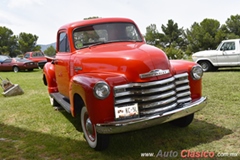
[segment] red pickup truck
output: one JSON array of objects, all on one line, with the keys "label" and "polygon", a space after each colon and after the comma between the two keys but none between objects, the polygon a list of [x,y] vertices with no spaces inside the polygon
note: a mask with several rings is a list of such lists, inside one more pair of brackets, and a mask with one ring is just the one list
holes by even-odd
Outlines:
[{"label": "red pickup truck", "polygon": [[169,60],[164,52],[158,48],[146,44],[143,37],[134,21],[126,18],[99,18],[97,19],[85,20],[64,25],[58,30],[57,34],[56,57],[48,60],[43,69],[43,81],[48,87],[51,103],[54,106],[59,105],[74,116],[79,117],[82,130],[89,146],[97,150],[104,150],[108,145],[110,134],[120,133],[149,127],[167,122],[170,122],[177,126],[184,127],[188,126],[192,121],[194,117],[194,113],[202,109],[206,104],[207,98],[202,95],[202,80],[203,71],[200,65],[193,62],[181,60]]},{"label": "red pickup truck", "polygon": [[31,60],[38,63],[38,62],[43,61],[45,60],[46,62],[46,58],[43,52],[39,51],[30,51],[32,52],[27,52],[24,54],[24,58]]}]

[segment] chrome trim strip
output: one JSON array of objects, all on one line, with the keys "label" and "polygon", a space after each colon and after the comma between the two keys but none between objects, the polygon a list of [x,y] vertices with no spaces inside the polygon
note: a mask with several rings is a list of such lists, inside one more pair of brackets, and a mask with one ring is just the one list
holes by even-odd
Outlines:
[{"label": "chrome trim strip", "polygon": [[178,98],[186,96],[190,96],[191,92],[190,91],[186,91],[186,92],[177,93],[177,95],[176,95]]},{"label": "chrome trim strip", "polygon": [[192,99],[189,97],[182,99],[178,99],[177,102],[178,104],[183,103],[190,102]]},{"label": "chrome trim strip", "polygon": [[176,87],[176,90],[177,92],[185,90],[189,90],[190,88],[190,86],[188,85],[187,85],[180,87]]},{"label": "chrome trim strip", "polygon": [[141,79],[145,78],[158,76],[168,74],[170,73],[170,70],[166,69],[167,70],[158,69],[154,69],[156,70],[152,70],[146,73],[139,74],[139,75]]},{"label": "chrome trim strip", "polygon": [[165,107],[160,108],[152,109],[145,111],[140,111],[140,114],[145,114],[143,115],[158,113],[158,112],[162,112],[175,108],[177,105],[177,103],[176,103],[169,105]]},{"label": "chrome trim strip", "polygon": [[117,86],[115,86],[114,89],[115,91],[119,89],[126,88],[141,87],[150,87],[156,85],[162,85],[167,83],[172,82],[175,80],[173,77],[159,81],[150,82],[140,83],[133,83]]},{"label": "chrome trim strip", "polygon": [[128,98],[130,97],[124,98],[122,98],[118,100],[117,98],[115,101],[115,105],[123,103],[134,102],[140,101],[143,102],[153,100],[161,99],[169,97],[174,95],[177,93],[174,91],[170,91],[164,94],[161,94],[152,96],[142,97],[134,97],[130,98],[132,97]]},{"label": "chrome trim strip", "polygon": [[[176,80],[175,83],[177,85],[179,85],[189,83],[189,80],[187,79],[183,80],[180,80],[182,81]],[[186,76],[186,78],[187,78],[187,77]]]},{"label": "chrome trim strip", "polygon": [[160,101],[155,102],[141,105],[139,105],[140,108],[145,109],[151,108],[162,105],[168,104],[173,102],[177,100],[177,98],[176,97],[172,97],[172,98],[166,100]]},{"label": "chrome trim strip", "polygon": [[174,75],[175,79],[181,78],[184,77],[188,77],[188,73],[181,73],[183,74],[178,74]]},{"label": "chrome trim strip", "polygon": [[151,89],[141,89],[138,91],[137,89],[132,91],[128,91],[119,93],[115,93],[115,97],[117,97],[129,95],[142,94],[142,95],[147,94],[158,92],[162,92],[170,89],[172,89],[176,86],[173,84],[167,86]]}]

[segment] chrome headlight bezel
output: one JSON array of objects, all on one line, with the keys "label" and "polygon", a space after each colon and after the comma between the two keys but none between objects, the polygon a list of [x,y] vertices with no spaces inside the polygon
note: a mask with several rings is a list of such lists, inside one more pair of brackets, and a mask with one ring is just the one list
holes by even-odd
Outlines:
[{"label": "chrome headlight bezel", "polygon": [[93,89],[94,96],[99,99],[104,99],[108,97],[110,93],[110,88],[108,84],[107,83],[103,81],[100,81],[96,83]]},{"label": "chrome headlight bezel", "polygon": [[192,67],[191,72],[191,76],[193,80],[198,80],[202,78],[203,74],[203,70],[201,66],[200,65],[196,65]]}]

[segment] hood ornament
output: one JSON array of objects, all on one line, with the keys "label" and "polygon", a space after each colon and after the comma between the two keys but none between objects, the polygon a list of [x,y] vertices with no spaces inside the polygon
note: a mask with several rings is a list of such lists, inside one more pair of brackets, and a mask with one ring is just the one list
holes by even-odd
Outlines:
[{"label": "hood ornament", "polygon": [[139,75],[141,79],[146,78],[158,76],[163,75],[170,73],[170,70],[166,69],[167,70],[158,69],[154,69],[156,70],[151,70],[151,71],[146,73],[140,74]]}]

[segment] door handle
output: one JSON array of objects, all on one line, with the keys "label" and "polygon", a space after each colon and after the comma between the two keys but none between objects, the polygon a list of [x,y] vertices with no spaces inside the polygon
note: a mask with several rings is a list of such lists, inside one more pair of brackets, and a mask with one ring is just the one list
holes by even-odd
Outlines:
[{"label": "door handle", "polygon": [[74,69],[76,73],[77,73],[77,72],[82,70],[82,67],[75,67]]}]

